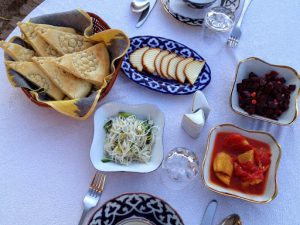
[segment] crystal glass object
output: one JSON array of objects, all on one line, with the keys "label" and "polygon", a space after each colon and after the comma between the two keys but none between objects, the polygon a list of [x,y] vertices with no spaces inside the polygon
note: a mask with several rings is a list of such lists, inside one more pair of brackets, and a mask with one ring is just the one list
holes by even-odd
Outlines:
[{"label": "crystal glass object", "polygon": [[162,180],[164,184],[168,187],[172,189],[179,190],[184,188],[194,180],[199,174],[200,166],[199,160],[195,153],[191,151],[181,147],[172,150],[167,154],[163,162],[162,169]]},{"label": "crystal glass object", "polygon": [[214,31],[224,32],[228,31],[233,27],[235,18],[234,13],[230,10],[224,7],[220,6],[216,7],[214,7],[209,10],[206,14],[205,19],[205,26]]}]

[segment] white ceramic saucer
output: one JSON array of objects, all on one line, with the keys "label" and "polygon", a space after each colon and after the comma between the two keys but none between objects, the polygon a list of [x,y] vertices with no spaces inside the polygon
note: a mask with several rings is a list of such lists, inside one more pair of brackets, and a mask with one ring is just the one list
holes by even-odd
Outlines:
[{"label": "white ceramic saucer", "polygon": [[177,20],[183,23],[190,25],[197,26],[201,26],[203,23],[206,12],[212,7],[218,6],[222,5],[234,12],[238,9],[241,0],[218,0],[211,6],[207,8],[203,9],[198,9],[190,7],[183,1],[181,0],[161,0],[161,2],[166,12],[172,16]]}]

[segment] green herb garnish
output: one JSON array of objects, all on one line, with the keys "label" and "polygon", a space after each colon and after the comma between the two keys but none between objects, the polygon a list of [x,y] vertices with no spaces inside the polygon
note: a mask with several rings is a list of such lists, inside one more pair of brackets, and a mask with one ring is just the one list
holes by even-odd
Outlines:
[{"label": "green herb garnish", "polygon": [[105,158],[101,160],[104,164],[105,163],[112,162],[114,160],[107,158]]},{"label": "green herb garnish", "polygon": [[119,114],[118,114],[120,117],[127,118],[134,115],[135,114],[133,114],[126,112],[119,112]]},{"label": "green herb garnish", "polygon": [[105,123],[104,128],[107,133],[109,133],[112,126],[112,120],[109,120],[109,121]]}]

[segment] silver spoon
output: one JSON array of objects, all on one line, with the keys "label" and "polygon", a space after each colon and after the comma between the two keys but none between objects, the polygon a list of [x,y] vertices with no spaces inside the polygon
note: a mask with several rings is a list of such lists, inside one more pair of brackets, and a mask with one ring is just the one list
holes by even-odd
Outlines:
[{"label": "silver spoon", "polygon": [[242,225],[242,222],[239,216],[240,215],[234,214],[232,214],[230,215],[223,220],[220,224],[221,225]]},{"label": "silver spoon", "polygon": [[143,11],[149,7],[150,3],[148,0],[133,0],[131,3],[131,11],[137,13],[139,13]]}]

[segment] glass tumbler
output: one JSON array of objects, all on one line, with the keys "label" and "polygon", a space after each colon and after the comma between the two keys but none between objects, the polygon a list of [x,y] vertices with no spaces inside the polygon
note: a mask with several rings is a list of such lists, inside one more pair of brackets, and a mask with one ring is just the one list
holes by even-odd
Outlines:
[{"label": "glass tumbler", "polygon": [[228,31],[233,27],[235,18],[234,14],[231,10],[226,8],[222,6],[218,6],[212,8],[206,13],[204,21],[206,27],[213,31],[224,32]]},{"label": "glass tumbler", "polygon": [[200,170],[200,166],[199,159],[194,152],[182,147],[179,147],[172,150],[166,155],[162,165],[162,180],[165,185],[170,188],[175,190],[179,190],[184,188],[190,184],[198,175]]}]

